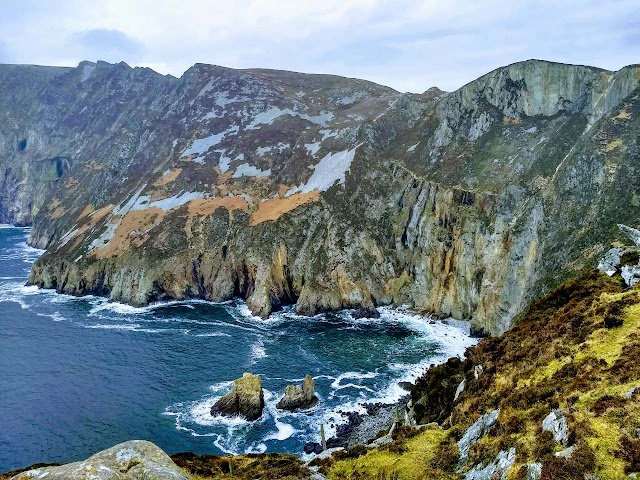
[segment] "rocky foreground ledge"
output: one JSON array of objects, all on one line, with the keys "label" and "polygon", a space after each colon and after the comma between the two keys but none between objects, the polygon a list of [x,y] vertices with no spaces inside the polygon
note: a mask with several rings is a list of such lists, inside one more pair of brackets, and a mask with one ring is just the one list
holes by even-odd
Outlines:
[{"label": "rocky foreground ledge", "polygon": [[212,455],[199,455],[189,452],[176,454],[171,457],[153,443],[141,440],[134,440],[119,444],[98,453],[83,461],[60,465],[47,466],[40,464],[33,468],[0,474],[0,480],[18,480],[35,479],[58,480],[178,480],[232,478],[239,479],[317,479],[323,477],[310,471],[298,458],[292,455],[275,453],[240,455],[232,457],[223,457]]},{"label": "rocky foreground ledge", "polygon": [[109,480],[160,479],[191,480],[190,476],[180,469],[164,451],[152,443],[140,440],[135,440],[119,444],[96,454],[83,461],[63,465],[37,468],[18,473],[14,476],[8,477],[11,472],[5,477],[13,480],[24,479],[34,479],[61,480],[82,479]]}]

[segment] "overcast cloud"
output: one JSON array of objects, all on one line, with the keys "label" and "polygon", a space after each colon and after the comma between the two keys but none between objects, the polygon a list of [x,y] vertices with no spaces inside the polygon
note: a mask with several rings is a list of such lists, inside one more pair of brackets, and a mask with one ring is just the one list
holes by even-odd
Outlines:
[{"label": "overcast cloud", "polygon": [[497,67],[525,59],[536,58],[616,69],[640,61],[640,4],[639,0],[528,1],[463,1],[289,0],[241,1],[186,0],[176,1],[144,0],[112,0],[96,2],[73,0],[3,0],[0,21],[0,62],[75,66],[82,60],[125,61],[133,66],[148,66],[160,72],[179,76],[196,61],[238,68],[263,67],[364,78],[404,91],[421,92],[432,86],[452,90]]}]

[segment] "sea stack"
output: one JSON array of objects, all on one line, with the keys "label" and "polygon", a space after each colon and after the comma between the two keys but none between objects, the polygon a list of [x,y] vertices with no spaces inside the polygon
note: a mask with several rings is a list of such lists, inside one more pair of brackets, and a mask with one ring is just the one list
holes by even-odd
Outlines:
[{"label": "sea stack", "polygon": [[315,393],[315,384],[311,375],[307,374],[304,379],[303,383],[301,387],[294,385],[288,385],[285,389],[284,396],[281,398],[276,407],[283,410],[290,410],[307,409],[313,407],[318,403],[318,399]]},{"label": "sea stack", "polygon": [[211,409],[211,415],[236,416],[241,416],[250,421],[255,421],[261,417],[264,406],[264,396],[260,376],[245,372],[241,378],[234,381],[234,385],[231,391],[223,397],[217,401]]}]

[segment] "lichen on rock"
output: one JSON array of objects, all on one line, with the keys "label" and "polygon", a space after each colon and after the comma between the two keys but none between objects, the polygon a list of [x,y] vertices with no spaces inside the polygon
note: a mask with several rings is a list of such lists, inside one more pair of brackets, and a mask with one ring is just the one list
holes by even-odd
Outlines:
[{"label": "lichen on rock", "polygon": [[54,467],[46,467],[29,470],[12,477],[12,480],[41,479],[54,480],[81,480],[89,478],[100,480],[146,480],[154,478],[172,480],[190,480],[190,476],[177,467],[168,455],[155,445],[147,441],[135,440],[122,443],[101,452],[97,453],[86,460]]}]

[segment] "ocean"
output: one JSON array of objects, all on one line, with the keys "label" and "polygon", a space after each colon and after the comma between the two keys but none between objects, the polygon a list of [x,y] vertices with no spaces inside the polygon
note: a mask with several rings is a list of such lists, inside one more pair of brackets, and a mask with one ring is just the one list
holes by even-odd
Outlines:
[{"label": "ocean", "polygon": [[[40,462],[66,462],[80,460],[120,442],[135,439],[151,440],[170,454],[185,451],[214,454],[277,451],[301,454],[304,442],[319,439],[320,424],[324,424],[329,437],[344,419],[339,411],[363,410],[363,402],[393,402],[407,394],[397,383],[414,379],[430,365],[462,353],[475,342],[462,328],[428,320],[402,309],[382,308],[380,320],[352,320],[348,311],[305,317],[297,316],[291,307],[264,319],[253,317],[241,299],[219,304],[201,301],[177,301],[137,308],[96,297],[73,297],[25,285],[31,265],[43,251],[26,246],[29,229],[0,225],[0,472]],[[256,422],[210,416],[210,408],[245,371],[261,375],[266,404],[262,418]],[[288,383],[300,383],[306,374],[313,375],[320,403],[310,411],[291,413],[274,408]]]}]

